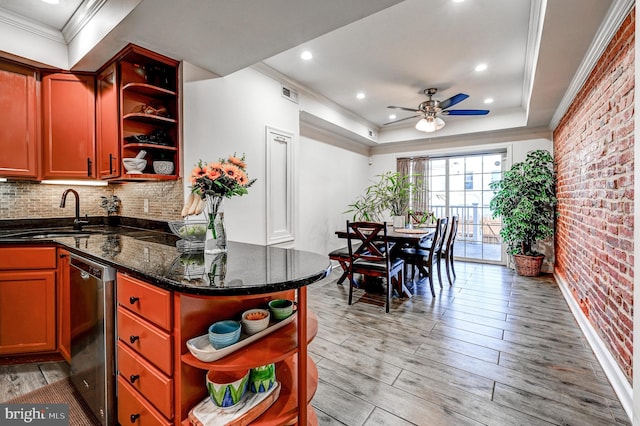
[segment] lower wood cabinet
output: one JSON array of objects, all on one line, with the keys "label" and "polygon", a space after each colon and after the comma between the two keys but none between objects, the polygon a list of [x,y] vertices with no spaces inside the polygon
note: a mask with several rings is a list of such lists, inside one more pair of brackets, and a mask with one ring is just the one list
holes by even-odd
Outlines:
[{"label": "lower wood cabinet", "polygon": [[56,327],[56,247],[0,247],[0,355],[19,354],[27,354],[57,350]]},{"label": "lower wood cabinet", "polygon": [[[300,299],[300,292],[305,292],[306,288],[263,294],[224,296],[197,296],[162,289],[120,272],[117,277],[117,313],[118,419],[120,424],[153,425],[187,425],[189,411],[208,396],[205,378],[208,370],[244,370],[272,363],[276,363],[276,376],[282,387],[277,401],[251,424],[258,425],[281,425],[298,423],[302,411],[306,417],[306,425],[318,424],[311,402],[319,381],[315,363],[307,356],[306,345],[317,335],[318,325],[317,317],[306,310],[306,293]],[[187,340],[206,333],[210,324],[221,319],[238,319],[244,310],[266,306],[270,300],[279,298],[297,299],[297,316],[292,322],[218,361],[208,363],[197,360],[186,348]]]},{"label": "lower wood cabinet", "polygon": [[156,287],[122,273],[117,274],[117,319],[118,419],[120,424],[155,425],[172,425],[174,416],[174,387],[173,372],[174,368],[171,305],[171,292]]},{"label": "lower wood cabinet", "polygon": [[58,249],[57,304],[57,317],[58,323],[57,327],[58,331],[57,335],[58,339],[58,350],[67,362],[71,363],[71,314],[70,310],[71,300],[70,283],[69,256],[69,252],[63,249]]}]

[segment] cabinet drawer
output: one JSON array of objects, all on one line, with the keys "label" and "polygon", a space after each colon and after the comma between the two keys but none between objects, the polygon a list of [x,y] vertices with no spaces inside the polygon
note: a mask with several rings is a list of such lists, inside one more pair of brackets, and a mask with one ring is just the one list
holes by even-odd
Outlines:
[{"label": "cabinet drawer", "polygon": [[26,269],[30,270],[41,269],[51,269],[56,268],[56,247],[4,247],[0,249],[0,270],[11,270]]},{"label": "cabinet drawer", "polygon": [[122,342],[118,342],[118,372],[120,376],[139,392],[161,412],[166,417],[170,419],[173,418],[173,380],[169,378],[157,369],[136,354]]},{"label": "cabinet drawer", "polygon": [[123,306],[166,330],[171,330],[171,293],[126,275],[118,273],[117,280],[118,287],[117,296],[118,303]]},{"label": "cabinet drawer", "polygon": [[120,375],[118,378],[118,416],[118,424],[123,425],[154,426],[172,426],[174,423],[166,419],[148,402],[132,388],[129,385]]},{"label": "cabinet drawer", "polygon": [[172,364],[172,336],[148,322],[118,306],[117,322],[118,320],[118,339],[126,345],[145,358],[161,370],[168,375],[172,375],[173,371]]}]

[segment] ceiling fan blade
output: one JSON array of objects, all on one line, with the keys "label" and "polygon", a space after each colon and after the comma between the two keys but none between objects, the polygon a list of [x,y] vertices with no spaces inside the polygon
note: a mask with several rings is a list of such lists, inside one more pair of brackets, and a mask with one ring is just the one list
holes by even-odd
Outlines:
[{"label": "ceiling fan blade", "polygon": [[463,93],[459,93],[459,94],[453,96],[439,103],[439,107],[444,110],[468,98],[470,96],[468,95]]},{"label": "ceiling fan blade", "polygon": [[387,125],[396,123],[407,120],[412,119],[421,115],[422,114],[418,114],[416,115],[404,118],[390,122],[382,124],[384,125]]},{"label": "ceiling fan blade", "polygon": [[420,110],[416,109],[409,108],[397,106],[387,106],[387,108],[394,109],[399,109],[412,112],[420,112]]},{"label": "ceiling fan blade", "polygon": [[454,110],[442,111],[441,114],[454,116],[456,115],[460,116],[481,115],[486,115],[490,112],[489,110],[467,109],[457,109],[459,110]]}]

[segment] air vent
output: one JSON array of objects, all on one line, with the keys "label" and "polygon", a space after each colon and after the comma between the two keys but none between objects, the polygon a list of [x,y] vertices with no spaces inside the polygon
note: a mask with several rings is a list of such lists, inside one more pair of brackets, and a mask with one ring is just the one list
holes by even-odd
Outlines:
[{"label": "air vent", "polygon": [[368,129],[368,134],[369,138],[374,139],[375,141],[376,137],[376,132],[370,129]]},{"label": "air vent", "polygon": [[293,89],[287,87],[283,85],[282,88],[281,93],[282,97],[283,97],[297,104],[298,104],[299,95],[298,92]]}]

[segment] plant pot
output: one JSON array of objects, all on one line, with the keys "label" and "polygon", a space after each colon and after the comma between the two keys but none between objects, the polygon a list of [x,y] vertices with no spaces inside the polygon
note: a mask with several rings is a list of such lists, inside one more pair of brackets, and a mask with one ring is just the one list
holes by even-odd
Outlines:
[{"label": "plant pot", "polygon": [[405,216],[392,216],[393,226],[394,229],[401,229],[405,227]]},{"label": "plant pot", "polygon": [[514,259],[515,268],[518,275],[523,276],[531,277],[535,277],[540,275],[541,267],[544,259],[544,255],[533,256],[519,255],[513,255]]}]

